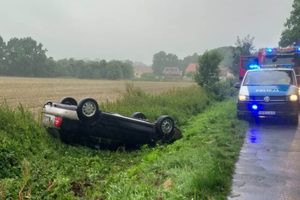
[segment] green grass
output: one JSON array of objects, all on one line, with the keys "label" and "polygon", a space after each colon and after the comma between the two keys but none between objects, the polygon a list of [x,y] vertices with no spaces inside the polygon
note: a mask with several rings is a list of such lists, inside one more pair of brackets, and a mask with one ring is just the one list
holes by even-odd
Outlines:
[{"label": "green grass", "polygon": [[205,112],[196,116],[189,120],[190,122],[184,127],[184,138],[168,146],[162,146],[155,149],[148,149],[143,153],[141,162],[118,175],[110,184],[111,190],[108,197],[112,199],[120,199],[125,196],[128,199],[221,199],[225,199],[230,190],[231,180],[234,164],[236,160],[243,140],[245,124],[235,119],[234,108],[234,104],[231,100],[230,102],[216,103]]},{"label": "green grass", "polygon": [[[151,120],[162,114],[171,114],[183,130],[184,137],[173,144],[164,146],[160,145],[154,148],[144,146],[139,150],[127,152],[121,148],[117,151],[95,150],[83,147],[62,144],[59,139],[51,136],[33,119],[32,115],[21,108],[12,110],[5,106],[0,107],[0,199],[192,199],[223,199],[229,190],[233,166],[240,147],[242,143],[243,127],[234,117],[234,102],[214,103],[207,108],[209,99],[204,91],[196,87],[183,90],[173,90],[157,96],[149,95],[128,86],[128,90],[123,99],[116,102],[102,105],[103,110],[130,114],[136,111],[144,112]],[[202,111],[202,113],[192,118],[190,117]]]},{"label": "green grass", "polygon": [[128,84],[126,88],[126,93],[118,101],[110,103],[109,102],[101,106],[106,111],[121,113],[121,114],[129,116],[138,111],[144,113],[148,119],[153,120],[157,119],[161,115],[168,115],[172,116],[175,120],[177,125],[181,126],[193,115],[197,114],[205,109],[211,102],[209,98],[205,92],[200,88],[196,86],[191,87],[187,89],[186,88],[178,89],[180,88],[175,88],[163,93],[160,95],[154,95],[148,94],[130,84]]}]

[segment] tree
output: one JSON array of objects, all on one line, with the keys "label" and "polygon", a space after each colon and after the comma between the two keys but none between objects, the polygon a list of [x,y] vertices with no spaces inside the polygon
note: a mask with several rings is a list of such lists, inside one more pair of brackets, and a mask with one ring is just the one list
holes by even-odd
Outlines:
[{"label": "tree", "polygon": [[161,51],[159,52],[155,54],[154,54],[153,58],[153,62],[152,66],[153,72],[155,75],[162,75],[162,73],[165,66],[166,68],[166,58],[167,54],[163,51]]},{"label": "tree", "polygon": [[207,51],[200,57],[199,62],[199,67],[197,72],[195,76],[195,79],[198,84],[208,90],[214,87],[214,86],[219,80],[219,72],[218,68],[220,63],[222,60],[222,56],[218,53],[215,51]]},{"label": "tree", "polygon": [[111,61],[107,64],[106,77],[108,79],[114,80],[118,79],[122,79],[123,78],[122,63],[122,62],[114,60],[112,61]]},{"label": "tree", "polygon": [[294,0],[293,5],[292,4],[293,9],[290,14],[290,17],[289,17],[284,25],[287,28],[282,32],[281,37],[279,44],[279,45],[283,47],[285,46],[292,45],[295,43],[299,45],[300,45],[300,0]]},{"label": "tree", "polygon": [[123,78],[126,79],[130,79],[134,77],[133,63],[131,61],[127,61],[123,63],[122,64]]},{"label": "tree", "polygon": [[0,37],[0,72],[1,74],[5,74],[6,68],[6,56],[5,54],[6,44],[1,36]]},{"label": "tree", "polygon": [[180,68],[182,71],[185,71],[186,68],[189,64],[194,63],[198,63],[199,59],[199,55],[196,53],[192,54],[194,55],[184,57],[184,59],[182,61]]},{"label": "tree", "polygon": [[251,35],[248,35],[242,39],[241,39],[238,35],[237,40],[235,44],[237,50],[238,49],[239,52],[241,52],[241,54],[246,56],[250,55],[254,52],[255,48],[253,43],[255,38],[250,36]]},{"label": "tree", "polygon": [[252,55],[255,49],[255,47],[253,43],[255,38],[250,36],[251,35],[248,35],[242,39],[239,37],[237,37],[237,40],[233,49],[233,64],[230,68],[231,71],[236,77],[237,75],[238,77],[240,56],[247,56]]},{"label": "tree", "polygon": [[9,69],[8,73],[11,75],[32,76],[40,76],[44,75],[47,67],[46,63],[47,59],[46,53],[46,49],[44,49],[42,44],[37,42],[28,36],[27,38],[20,38],[22,39],[14,38],[10,39],[7,43],[6,52],[6,57]]},{"label": "tree", "polygon": [[179,69],[182,65],[182,61],[179,59],[178,59],[177,55],[170,53],[167,54],[163,51],[161,51],[155,54],[154,54],[153,58],[153,62],[152,66],[153,72],[154,74],[159,76],[162,75],[163,71],[165,67],[179,67]]}]

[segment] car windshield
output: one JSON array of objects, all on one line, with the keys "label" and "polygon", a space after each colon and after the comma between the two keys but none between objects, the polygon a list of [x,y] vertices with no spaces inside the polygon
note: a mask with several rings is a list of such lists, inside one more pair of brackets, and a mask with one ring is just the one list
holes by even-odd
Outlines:
[{"label": "car windshield", "polygon": [[266,71],[249,71],[247,74],[243,83],[244,86],[255,85],[280,85],[278,84],[287,85],[291,85],[289,84],[295,85],[295,80],[294,80],[292,71],[282,70],[270,70]]}]

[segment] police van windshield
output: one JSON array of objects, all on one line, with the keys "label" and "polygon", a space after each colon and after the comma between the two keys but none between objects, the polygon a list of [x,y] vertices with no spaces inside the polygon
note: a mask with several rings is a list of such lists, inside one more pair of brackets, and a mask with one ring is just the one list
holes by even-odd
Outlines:
[{"label": "police van windshield", "polygon": [[295,80],[293,75],[293,71],[281,70],[270,70],[266,71],[249,71],[247,74],[243,83],[244,86],[248,86],[275,85],[295,85]]}]

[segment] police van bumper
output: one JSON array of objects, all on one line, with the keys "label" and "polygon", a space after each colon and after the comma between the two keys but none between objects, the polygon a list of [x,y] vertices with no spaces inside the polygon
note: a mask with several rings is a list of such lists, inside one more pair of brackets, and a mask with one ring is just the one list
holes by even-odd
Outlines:
[{"label": "police van bumper", "polygon": [[299,103],[297,102],[267,102],[269,103],[261,102],[243,102],[239,101],[237,104],[237,117],[240,119],[244,119],[256,117],[263,118],[276,118],[297,117],[299,113]]}]

